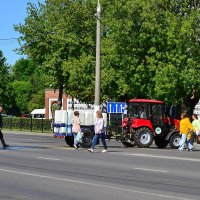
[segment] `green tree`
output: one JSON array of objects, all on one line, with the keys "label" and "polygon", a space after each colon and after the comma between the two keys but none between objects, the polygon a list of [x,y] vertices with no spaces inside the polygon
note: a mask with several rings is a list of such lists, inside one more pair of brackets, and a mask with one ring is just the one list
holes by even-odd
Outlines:
[{"label": "green tree", "polygon": [[31,98],[29,102],[28,103],[28,107],[29,113],[34,109],[40,108],[44,108],[45,106],[45,94],[44,90],[40,90],[36,93],[31,94]]},{"label": "green tree", "polygon": [[[59,99],[62,95],[63,88],[64,84],[67,92],[75,96],[79,93],[80,98],[91,100],[91,92],[86,93],[82,90],[95,92],[92,87],[88,90],[88,88],[94,80],[94,75],[90,76],[94,72],[95,50],[95,18],[94,16],[96,4],[86,1],[69,1],[71,0],[63,1],[47,0],[45,5],[40,4],[37,6],[29,4],[27,17],[24,25],[16,25],[14,28],[22,34],[21,41],[26,41],[22,45],[21,52],[26,54],[36,62],[40,64],[42,69],[49,75],[49,81],[54,87],[60,89]],[[83,72],[80,77],[75,78],[74,76],[79,75],[78,68],[81,64],[76,61],[83,61],[82,69],[83,67]],[[74,79],[77,80],[79,87],[74,87],[73,83]],[[86,80],[82,75],[86,73],[89,73]],[[83,86],[79,83],[83,77]],[[73,64],[79,64],[76,66]]]},{"label": "green tree", "polygon": [[12,66],[11,75],[13,80],[24,81],[31,81],[31,79],[33,75],[34,71],[36,67],[30,59],[20,58],[22,59],[17,60],[13,67]]},{"label": "green tree", "polygon": [[[17,61],[16,62],[12,68],[11,72],[12,84],[13,91],[12,93],[18,108],[22,114],[23,113],[26,112],[26,113],[30,113],[33,109],[38,108],[43,108],[44,106],[44,93],[46,76],[35,63],[31,60],[22,58]],[[23,102],[21,98],[24,98],[25,102]],[[17,95],[16,92],[20,92]],[[23,89],[23,85],[24,83],[24,87]]]},{"label": "green tree", "polygon": [[[161,99],[169,103],[182,103],[186,95],[190,93],[192,85],[198,86],[200,82],[198,76],[198,72],[200,67],[199,46],[200,31],[199,26],[200,17],[199,8],[200,6],[198,1],[185,0],[186,1],[174,0],[114,0],[101,0],[102,12],[101,28],[102,32],[101,39],[101,96],[102,100],[106,100],[110,98],[114,100],[123,100],[135,97]],[[48,81],[53,84],[55,88],[60,88],[61,94],[64,87],[68,94],[72,95],[86,102],[92,102],[94,98],[95,53],[96,21],[94,15],[96,11],[96,0],[85,1],[77,0],[46,0],[46,4],[38,4],[37,6],[29,3],[28,10],[28,15],[25,20],[25,24],[16,25],[15,29],[22,34],[20,39],[21,43],[21,52],[26,54],[32,59],[39,64],[41,68],[49,77]]]},{"label": "green tree", "polygon": [[[109,91],[113,98],[119,97],[126,98],[138,97],[162,99],[169,103],[182,103],[187,94],[191,92],[192,85],[199,85],[198,73],[200,65],[199,55],[200,51],[198,47],[200,31],[198,27],[200,18],[199,7],[199,3],[196,3],[195,6],[191,6],[191,1],[167,1],[161,0],[143,1],[139,0],[131,1],[122,1],[116,0],[115,2],[107,1],[108,11],[103,14],[107,27],[107,37],[103,41],[103,52],[102,61],[103,65],[102,74],[107,83],[104,83],[105,91]],[[112,93],[114,85],[115,94]],[[115,75],[110,78],[110,74]],[[108,44],[109,48],[105,45]]]},{"label": "green tree", "polygon": [[7,110],[9,108],[10,104],[10,95],[9,86],[10,80],[9,71],[9,67],[6,63],[6,59],[3,55],[2,51],[0,51],[0,104],[3,104],[5,110]]},{"label": "green tree", "polygon": [[20,108],[21,113],[28,113],[31,111],[28,109],[28,105],[32,90],[32,86],[30,82],[22,81],[14,81],[14,83],[13,81],[11,85],[12,87],[13,94],[15,97],[15,101],[18,108]]}]

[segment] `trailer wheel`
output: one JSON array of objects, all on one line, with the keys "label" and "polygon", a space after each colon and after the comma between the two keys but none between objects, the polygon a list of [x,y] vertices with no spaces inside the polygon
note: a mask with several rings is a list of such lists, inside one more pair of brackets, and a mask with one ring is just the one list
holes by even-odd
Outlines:
[{"label": "trailer wheel", "polygon": [[169,141],[164,139],[165,138],[155,138],[155,143],[158,148],[164,148],[168,145]]},{"label": "trailer wheel", "polygon": [[135,140],[137,144],[138,147],[142,148],[146,148],[150,146],[152,144],[153,140],[153,132],[149,129],[145,127],[141,127],[143,128],[139,128],[136,132],[135,136]]},{"label": "trailer wheel", "polygon": [[83,130],[83,134],[82,143],[80,145],[85,148],[87,148],[91,147],[92,143],[92,141],[94,134],[90,129],[85,129]]},{"label": "trailer wheel", "polygon": [[180,134],[176,133],[172,135],[171,136],[169,140],[169,144],[172,148],[177,149],[179,146],[179,142],[181,138]]},{"label": "trailer wheel", "polygon": [[73,147],[74,143],[74,136],[73,135],[71,136],[65,136],[65,141],[67,144],[68,145],[71,147]]}]

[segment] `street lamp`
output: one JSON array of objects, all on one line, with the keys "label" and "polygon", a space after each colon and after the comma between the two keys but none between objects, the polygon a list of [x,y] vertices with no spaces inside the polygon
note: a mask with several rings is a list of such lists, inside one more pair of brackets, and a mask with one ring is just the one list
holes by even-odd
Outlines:
[{"label": "street lamp", "polygon": [[95,111],[95,112],[100,109],[100,35],[101,37],[100,33],[101,17],[101,12],[100,1],[98,0],[97,9],[96,17],[97,19],[96,39],[96,65],[95,82],[95,109],[94,107]]}]

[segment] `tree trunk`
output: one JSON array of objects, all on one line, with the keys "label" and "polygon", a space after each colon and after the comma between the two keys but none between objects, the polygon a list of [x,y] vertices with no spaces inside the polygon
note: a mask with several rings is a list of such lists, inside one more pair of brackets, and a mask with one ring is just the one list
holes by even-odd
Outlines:
[{"label": "tree trunk", "polygon": [[195,108],[195,107],[199,101],[199,99],[200,99],[198,94],[197,94],[196,90],[193,90],[191,94],[188,95],[185,99],[183,103],[185,108],[185,110],[187,113],[189,117],[191,117]]}]

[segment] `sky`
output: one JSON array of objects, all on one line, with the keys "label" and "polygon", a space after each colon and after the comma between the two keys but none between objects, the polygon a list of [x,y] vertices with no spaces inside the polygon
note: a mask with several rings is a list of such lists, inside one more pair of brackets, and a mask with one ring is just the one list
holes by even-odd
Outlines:
[{"label": "sky", "polygon": [[[26,18],[27,14],[27,3],[29,2],[37,4],[38,0],[0,0],[0,11],[1,9],[0,16],[0,28],[1,26],[0,33],[0,49],[3,53],[4,56],[7,60],[6,64],[7,63],[11,65],[15,64],[16,61],[25,56],[19,55],[13,51],[14,49],[19,47],[19,45],[17,39],[20,35],[19,33],[14,30],[14,24],[24,23],[24,19]],[[40,2],[44,2],[44,0],[39,0]]]}]

